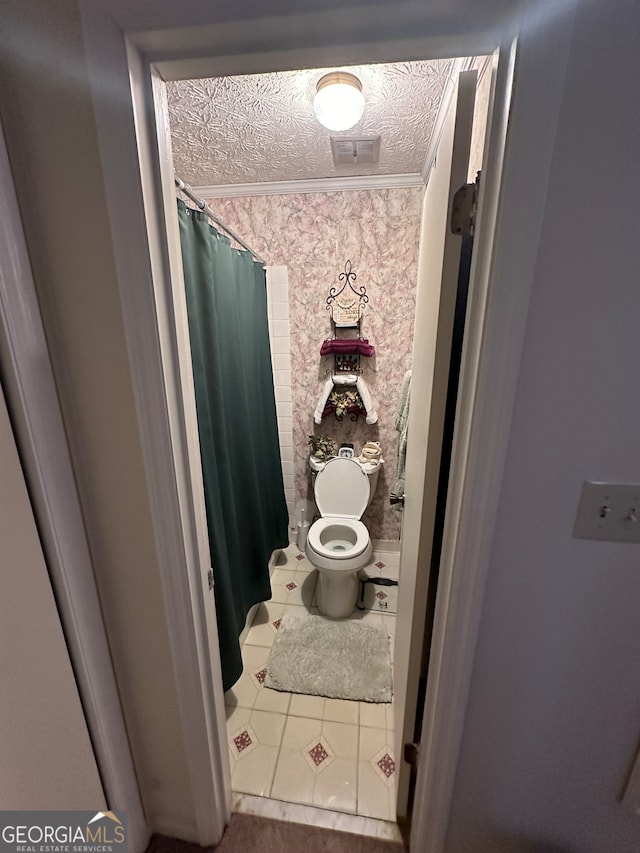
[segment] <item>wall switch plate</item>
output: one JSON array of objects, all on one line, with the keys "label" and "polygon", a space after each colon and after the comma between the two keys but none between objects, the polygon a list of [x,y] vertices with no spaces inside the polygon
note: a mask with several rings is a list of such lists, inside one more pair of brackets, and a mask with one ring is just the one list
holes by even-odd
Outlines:
[{"label": "wall switch plate", "polygon": [[603,540],[634,543],[640,543],[640,484],[626,484],[604,483],[584,481],[574,531],[574,538]]}]

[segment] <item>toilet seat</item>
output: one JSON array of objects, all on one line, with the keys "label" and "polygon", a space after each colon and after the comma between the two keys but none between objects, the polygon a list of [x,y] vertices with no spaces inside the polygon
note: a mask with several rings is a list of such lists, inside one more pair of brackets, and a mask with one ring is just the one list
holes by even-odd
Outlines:
[{"label": "toilet seat", "polygon": [[369,562],[372,552],[372,546],[367,527],[359,520],[368,505],[370,494],[369,478],[360,465],[351,458],[336,457],[329,460],[317,474],[314,485],[314,495],[322,517],[310,526],[305,548],[307,556],[319,573],[316,594],[316,602],[320,613],[329,618],[349,618],[355,607],[360,587],[358,571]]},{"label": "toilet seat", "polygon": [[330,517],[354,520],[360,519],[367,506],[370,493],[369,479],[358,462],[349,458],[336,457],[329,460],[318,473],[314,483],[314,496],[322,517]]},{"label": "toilet seat", "polygon": [[[309,530],[307,542],[311,550],[316,554],[337,563],[348,561],[359,556],[365,552],[370,544],[369,532],[364,524],[356,519],[348,519],[338,516],[326,516],[316,521]],[[335,549],[328,543],[339,540],[342,546],[347,540],[339,534],[341,528],[345,531],[346,537],[351,538],[350,533],[356,541],[349,545]],[[336,535],[327,540],[327,536],[333,529]],[[342,566],[336,564],[335,569],[342,570]]]}]

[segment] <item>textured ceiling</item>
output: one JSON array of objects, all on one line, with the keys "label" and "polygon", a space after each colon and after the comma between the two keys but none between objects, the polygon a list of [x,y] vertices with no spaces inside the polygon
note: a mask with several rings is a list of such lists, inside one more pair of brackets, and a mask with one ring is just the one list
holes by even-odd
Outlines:
[{"label": "textured ceiling", "polygon": [[361,79],[366,102],[362,120],[348,132],[333,135],[342,137],[381,136],[379,163],[373,166],[335,167],[331,156],[330,133],[315,119],[312,103],[317,80],[331,68],[173,82],[167,84],[175,173],[193,186],[205,186],[357,175],[413,174],[421,171],[445,83],[451,70],[452,59],[426,62],[409,62],[380,65],[355,66],[349,69]]}]

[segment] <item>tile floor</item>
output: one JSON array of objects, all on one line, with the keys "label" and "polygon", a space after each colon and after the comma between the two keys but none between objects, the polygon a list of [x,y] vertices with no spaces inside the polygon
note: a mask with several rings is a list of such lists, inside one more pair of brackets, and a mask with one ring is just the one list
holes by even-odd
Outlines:
[{"label": "tile floor", "polygon": [[[395,820],[395,763],[393,753],[393,704],[383,705],[277,692],[263,686],[269,654],[281,617],[286,614],[318,613],[315,605],[316,572],[303,554],[293,544],[283,552],[283,557],[272,575],[272,600],[260,606],[243,647],[245,670],[239,681],[225,696],[233,791],[385,820]],[[395,630],[395,588],[367,584],[366,604],[372,609],[355,612],[351,618],[384,625],[390,636],[392,659]],[[371,564],[364,571],[368,576],[397,579],[399,554],[395,553],[374,553]]]}]

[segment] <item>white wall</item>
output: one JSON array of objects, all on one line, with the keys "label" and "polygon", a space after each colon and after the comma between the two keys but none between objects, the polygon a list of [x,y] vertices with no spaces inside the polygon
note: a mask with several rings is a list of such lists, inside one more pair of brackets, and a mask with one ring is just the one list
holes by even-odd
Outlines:
[{"label": "white wall", "polygon": [[2,577],[2,593],[0,597],[0,740],[2,757],[0,761],[0,809],[96,809],[105,807],[106,803],[48,575],[3,395],[0,388],[0,530]]},{"label": "white wall", "polygon": [[77,3],[68,0],[58,3],[53,17],[48,0],[5,0],[0,11],[0,111],[23,224],[70,447],[103,612],[137,774],[147,818],[153,829],[192,838],[193,812],[154,543],[110,233]]},{"label": "white wall", "polygon": [[[586,0],[582,4],[538,270],[502,502],[448,845],[451,852],[518,850],[517,838],[546,839],[577,850],[627,851],[638,836],[637,819],[624,820],[615,803],[638,736],[638,569],[630,565],[637,548],[572,541],[570,533],[581,479],[586,476],[638,478],[636,377],[637,305],[637,191],[637,138],[630,137],[637,85],[637,13],[631,0],[602,3]],[[75,1],[59,2],[53,17],[47,0],[4,0],[1,9],[0,101],[30,252],[58,380],[138,773],[152,824],[175,815],[189,827],[192,800],[182,743],[142,466],[99,157]],[[216,14],[239,19],[264,12],[265,4],[185,4],[104,0],[122,26],[135,30],[186,23],[188,14],[210,22]],[[430,13],[436,34],[475,28],[486,4],[451,4],[441,19],[435,3],[411,5],[426,31]],[[359,31],[378,39],[381,6],[353,16]],[[105,96],[124,104],[129,96],[125,87],[105,76]],[[336,33],[309,32],[309,38],[342,44],[344,19],[337,19]],[[398,32],[411,35],[412,21],[393,6]],[[461,49],[462,53],[482,52],[494,42],[487,44]],[[282,10],[304,5],[277,0]],[[536,849],[524,839],[518,849]]]},{"label": "white wall", "polygon": [[640,739],[640,547],[575,540],[571,534],[583,478],[640,482],[640,286],[640,220],[638,212],[640,124],[637,78],[639,69],[640,8],[635,0],[579,3],[537,265],[527,333],[465,731],[446,849],[452,853],[571,850],[583,853],[625,853],[640,850],[640,820],[618,804]]}]

